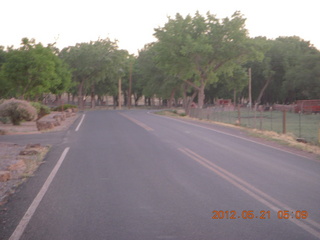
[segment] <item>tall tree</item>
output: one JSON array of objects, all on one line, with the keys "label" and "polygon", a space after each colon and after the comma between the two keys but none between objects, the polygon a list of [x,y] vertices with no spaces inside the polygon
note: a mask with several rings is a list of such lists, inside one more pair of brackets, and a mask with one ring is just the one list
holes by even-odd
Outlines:
[{"label": "tall tree", "polygon": [[80,108],[83,108],[83,98],[87,91],[89,91],[91,95],[92,101],[92,105],[94,108],[95,86],[99,81],[107,78],[107,75],[113,72],[114,66],[114,59],[117,59],[115,52],[117,50],[117,46],[116,42],[114,42],[107,38],[108,39],[100,39],[96,41],[92,41],[89,43],[80,43],[70,47],[64,48],[61,52],[61,57],[69,64],[72,69],[72,76],[73,82],[77,85],[78,93],[78,103]]},{"label": "tall tree", "polygon": [[166,102],[168,102],[168,106],[170,107],[177,92],[179,92],[182,81],[173,75],[167,72],[157,64],[157,59],[158,53],[156,47],[157,43],[153,43],[147,45],[140,51],[137,59],[135,68],[137,72],[138,81],[136,84],[143,86],[143,93],[147,98],[151,98],[154,96],[161,98]]},{"label": "tall tree", "polygon": [[165,26],[155,29],[155,36],[158,40],[157,44],[159,65],[171,74],[178,76],[179,79],[183,79],[186,83],[195,89],[198,94],[198,106],[202,108],[204,101],[204,91],[207,84],[218,81],[217,74],[223,71],[227,71],[235,65],[244,62],[251,53],[250,45],[248,45],[247,31],[245,28],[245,20],[240,12],[235,12],[231,18],[218,19],[213,15],[208,12],[204,17],[197,12],[194,17],[188,16],[184,18],[178,13],[174,19],[169,19]]},{"label": "tall tree", "polygon": [[[51,46],[45,47],[40,43],[36,43],[34,39],[22,38],[21,48],[17,49],[10,48],[6,56],[6,60],[1,69],[1,74],[3,79],[8,82],[8,86],[10,90],[10,95],[18,97],[36,99],[44,93],[48,93],[53,89],[58,88],[64,81],[68,81],[68,70],[58,57],[52,50]],[[61,74],[62,70],[66,74]]]},{"label": "tall tree", "polygon": [[0,84],[1,88],[0,89],[0,99],[4,97],[8,94],[9,90],[9,84],[3,76],[2,77],[3,73],[2,70],[1,72],[2,66],[6,60],[6,52],[4,47],[2,46],[0,46]]},{"label": "tall tree", "polygon": [[263,103],[288,102],[292,102],[298,99],[307,99],[319,96],[316,92],[318,88],[319,79],[316,74],[319,70],[319,51],[309,44],[310,43],[303,40],[298,37],[280,37],[274,40],[269,40],[261,38],[257,39],[260,45],[264,46],[265,52],[264,57],[262,61],[255,61],[249,62],[246,66],[252,68],[252,80],[253,96],[255,100],[255,105]]}]

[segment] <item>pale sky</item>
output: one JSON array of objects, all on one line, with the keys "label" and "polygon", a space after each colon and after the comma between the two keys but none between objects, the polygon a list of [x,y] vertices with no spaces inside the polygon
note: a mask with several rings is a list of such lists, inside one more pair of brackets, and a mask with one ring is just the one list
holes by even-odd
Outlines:
[{"label": "pale sky", "polygon": [[0,45],[5,46],[12,45],[18,47],[23,37],[34,38],[45,45],[57,41],[57,47],[61,49],[68,46],[72,46],[76,43],[94,41],[100,38],[108,37],[112,40],[117,39],[119,48],[125,49],[134,54],[146,44],[154,41],[153,35],[154,29],[165,24],[168,16],[174,17],[176,13],[193,15],[198,10],[202,15],[209,11],[219,18],[229,17],[238,9],[247,19],[246,24],[250,37],[263,36],[274,39],[280,36],[298,36],[320,49],[320,27],[319,0],[305,0],[301,1],[287,0],[268,0],[262,1],[254,0],[197,0],[193,1],[183,0],[163,0],[159,1],[143,0],[61,0],[50,1],[46,0],[1,0],[0,5],[0,22],[1,26],[0,33]]}]

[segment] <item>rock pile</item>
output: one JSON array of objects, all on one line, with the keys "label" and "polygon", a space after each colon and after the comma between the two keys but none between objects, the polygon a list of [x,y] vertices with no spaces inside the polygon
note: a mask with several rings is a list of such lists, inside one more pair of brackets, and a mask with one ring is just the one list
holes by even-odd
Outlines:
[{"label": "rock pile", "polygon": [[48,130],[61,125],[61,121],[64,121],[65,119],[75,115],[77,111],[77,109],[68,109],[63,112],[52,112],[38,120],[37,119],[36,125],[38,130],[41,131]]}]

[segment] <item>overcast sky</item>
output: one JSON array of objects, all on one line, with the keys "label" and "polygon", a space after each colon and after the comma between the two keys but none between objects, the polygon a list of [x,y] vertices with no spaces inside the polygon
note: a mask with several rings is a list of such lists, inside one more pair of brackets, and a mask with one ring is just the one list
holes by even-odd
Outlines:
[{"label": "overcast sky", "polygon": [[320,0],[305,0],[301,1],[285,0],[270,0],[266,1],[240,0],[197,0],[193,1],[183,0],[163,0],[159,1],[145,0],[66,0],[1,0],[0,5],[0,21],[1,25],[0,34],[0,45],[4,46],[13,45],[18,47],[23,37],[34,38],[45,45],[57,41],[57,47],[61,49],[67,46],[71,46],[77,43],[109,37],[112,41],[117,38],[119,47],[135,54],[146,44],[154,41],[153,35],[154,29],[165,24],[168,16],[174,17],[177,12],[185,16],[191,13],[192,17],[198,9],[202,15],[209,11],[219,18],[229,17],[238,9],[247,19],[246,24],[250,37],[263,36],[270,38],[276,38],[280,36],[298,36],[314,45],[320,50],[320,34],[319,27],[320,19],[319,8]]}]

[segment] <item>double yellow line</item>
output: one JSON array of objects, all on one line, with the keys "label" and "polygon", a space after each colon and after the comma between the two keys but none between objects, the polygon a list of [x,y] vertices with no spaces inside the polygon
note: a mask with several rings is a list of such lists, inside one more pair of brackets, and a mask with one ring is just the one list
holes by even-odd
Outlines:
[{"label": "double yellow line", "polygon": [[[258,189],[249,183],[226,170],[220,167],[207,159],[201,156],[187,148],[178,148],[179,151],[213,172],[236,187],[249,195],[266,206],[272,210],[276,212],[283,210],[287,210],[291,212],[295,211],[294,209],[281,202],[262,191]],[[295,224],[316,237],[320,239],[320,224],[314,221],[309,218],[302,221],[294,218],[289,218],[289,220]],[[308,223],[309,225],[305,224]],[[314,228],[310,227],[313,226]]]},{"label": "double yellow line", "polygon": [[122,113],[119,113],[119,114],[133,122],[143,128],[148,131],[153,131],[153,129],[145,124],[141,122],[126,115]]}]

